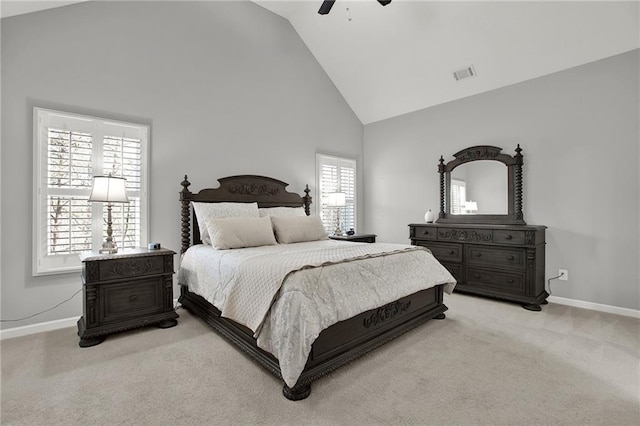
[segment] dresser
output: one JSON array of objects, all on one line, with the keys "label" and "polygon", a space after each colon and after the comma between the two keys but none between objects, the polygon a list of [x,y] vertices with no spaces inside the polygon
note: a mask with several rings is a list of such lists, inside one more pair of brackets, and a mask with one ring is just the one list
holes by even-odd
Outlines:
[{"label": "dresser", "polygon": [[443,224],[433,223],[409,224],[411,244],[429,248],[433,254],[452,274],[458,282],[455,289],[456,292],[492,297],[521,303],[524,308],[535,311],[541,310],[540,304],[545,304],[548,294],[545,289],[545,226],[523,225]]},{"label": "dresser", "polygon": [[142,248],[124,250],[115,254],[101,254],[97,252],[83,252],[80,256],[82,263],[83,299],[83,315],[78,321],[78,334],[80,338],[79,347],[87,347],[99,344],[110,334],[117,332],[154,324],[161,328],[168,328],[176,325],[178,316],[173,307],[173,259],[176,252],[166,249],[149,250]]}]

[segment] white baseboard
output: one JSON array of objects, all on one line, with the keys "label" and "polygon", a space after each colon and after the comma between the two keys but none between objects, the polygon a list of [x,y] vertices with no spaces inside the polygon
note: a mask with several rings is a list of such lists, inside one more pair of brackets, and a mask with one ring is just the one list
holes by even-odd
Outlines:
[{"label": "white baseboard", "polygon": [[[49,331],[70,327],[75,327],[79,317],[69,318],[30,325],[0,330],[0,340],[18,337]],[[551,295],[548,299],[549,302],[597,311],[621,315],[640,319],[640,311],[631,309],[571,299]],[[177,306],[177,298],[173,303]]]},{"label": "white baseboard", "polygon": [[549,296],[547,300],[551,303],[555,303],[575,307],[608,313],[626,316],[640,319],[640,310],[636,310],[632,309],[613,306],[578,300],[565,298],[556,296]]},{"label": "white baseboard", "polygon": [[74,317],[65,319],[57,320],[46,322],[23,326],[0,330],[0,340],[18,337],[49,331],[70,327],[75,327],[79,317]]},{"label": "white baseboard", "polygon": [[[77,317],[46,322],[23,326],[0,330],[0,340],[18,337],[49,331],[70,327],[75,327],[79,318]],[[178,306],[178,299],[174,299],[174,306]]]}]

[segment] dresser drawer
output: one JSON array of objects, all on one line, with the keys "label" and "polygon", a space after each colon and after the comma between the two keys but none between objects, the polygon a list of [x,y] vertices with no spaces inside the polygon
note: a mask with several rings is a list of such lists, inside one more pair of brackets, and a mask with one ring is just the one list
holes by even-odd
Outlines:
[{"label": "dresser drawer", "polygon": [[416,244],[429,248],[436,259],[442,262],[462,262],[462,257],[463,249],[461,244],[451,243],[418,242]]},{"label": "dresser drawer", "polygon": [[437,238],[438,228],[433,227],[429,226],[413,226],[410,230],[410,238],[418,240],[436,240]]},{"label": "dresser drawer", "polygon": [[493,288],[493,289],[523,294],[525,290],[525,276],[524,272],[509,272],[471,267],[467,267],[466,280],[466,284],[472,287],[477,286],[489,289]]},{"label": "dresser drawer", "polygon": [[126,318],[141,316],[163,312],[163,306],[162,294],[163,284],[163,279],[159,278],[147,278],[149,279],[134,280],[121,284],[105,284],[99,286],[99,300],[103,302],[100,321],[105,323],[113,321],[119,321]]},{"label": "dresser drawer", "polygon": [[493,230],[493,242],[498,244],[521,245],[525,245],[525,232],[516,230]]},{"label": "dresser drawer", "polygon": [[524,270],[526,266],[526,250],[518,248],[504,248],[488,246],[474,245],[466,245],[466,263],[469,265],[474,265],[488,267],[506,267],[512,269],[520,269]]},{"label": "dresser drawer", "polygon": [[442,262],[442,265],[451,273],[458,283],[463,283],[464,281],[463,268],[462,264],[450,263],[446,262]]},{"label": "dresser drawer", "polygon": [[479,242],[488,243],[492,242],[492,231],[483,229],[445,228],[438,228],[438,240],[469,242]]}]

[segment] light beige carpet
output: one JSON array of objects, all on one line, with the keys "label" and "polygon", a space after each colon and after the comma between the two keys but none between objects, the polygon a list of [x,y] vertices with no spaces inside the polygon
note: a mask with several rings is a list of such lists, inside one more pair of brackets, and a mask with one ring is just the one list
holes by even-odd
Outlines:
[{"label": "light beige carpet", "polygon": [[178,327],[164,330],[152,327],[110,336],[102,345],[80,349],[75,329],[71,328],[2,341],[1,425],[283,425],[333,425],[411,424],[422,425],[640,425],[640,320],[552,304],[544,306],[542,312],[529,312],[514,304],[456,294],[444,298],[450,309],[445,321],[431,321],[313,384],[310,398],[295,403],[282,397],[280,382],[212,331],[206,324],[181,309]]}]

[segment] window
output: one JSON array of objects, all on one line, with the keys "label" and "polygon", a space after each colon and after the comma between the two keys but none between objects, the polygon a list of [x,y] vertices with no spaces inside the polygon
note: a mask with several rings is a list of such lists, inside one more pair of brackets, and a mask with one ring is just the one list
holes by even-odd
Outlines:
[{"label": "window", "polygon": [[466,185],[465,181],[455,179],[451,179],[451,214],[459,214],[464,213],[464,209],[466,200]]},{"label": "window", "polygon": [[80,268],[79,252],[99,248],[106,239],[106,205],[88,202],[94,175],[111,175],[126,178],[128,204],[112,204],[113,237],[119,249],[142,246],[147,238],[147,182],[148,126],[42,109],[34,107],[34,208],[33,275],[71,272]]},{"label": "window", "polygon": [[[333,231],[336,227],[336,218],[339,211],[340,222],[340,226],[343,231],[347,231],[351,228],[357,229],[356,224],[356,160],[330,156],[320,154],[316,154],[316,176],[318,192],[318,198],[319,214],[326,229],[329,234],[333,234]],[[344,207],[332,207],[328,206],[328,194],[336,192],[340,192],[345,194],[346,204]]]}]

